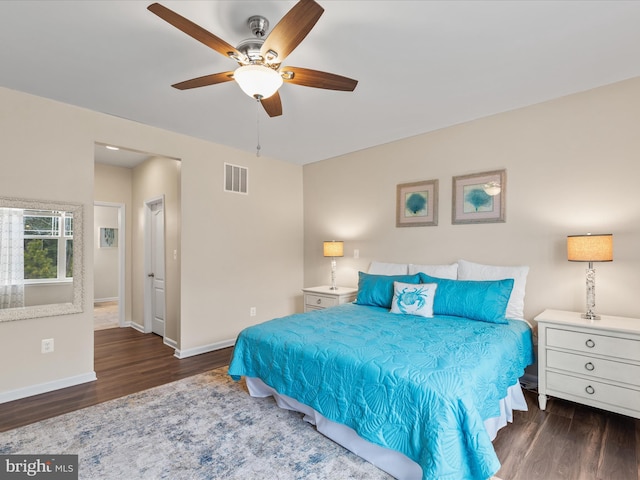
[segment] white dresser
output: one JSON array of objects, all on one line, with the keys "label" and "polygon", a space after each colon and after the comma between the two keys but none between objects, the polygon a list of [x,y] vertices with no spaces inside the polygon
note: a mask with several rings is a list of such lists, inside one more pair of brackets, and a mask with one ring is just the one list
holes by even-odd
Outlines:
[{"label": "white dresser", "polygon": [[542,411],[546,409],[547,396],[554,396],[640,419],[640,319],[602,315],[600,320],[588,320],[581,318],[581,313],[555,310],[546,310],[535,318],[538,323],[539,406]]},{"label": "white dresser", "polygon": [[304,299],[304,311],[319,310],[342,304],[351,302],[355,300],[357,295],[357,288],[345,287],[339,287],[335,290],[331,290],[331,286],[317,286],[303,289]]}]

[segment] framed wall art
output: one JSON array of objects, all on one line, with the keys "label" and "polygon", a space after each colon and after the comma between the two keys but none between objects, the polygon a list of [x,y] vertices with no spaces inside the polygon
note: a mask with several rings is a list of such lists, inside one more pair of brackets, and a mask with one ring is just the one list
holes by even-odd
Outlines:
[{"label": "framed wall art", "polygon": [[438,221],[438,179],[397,185],[397,206],[396,227],[423,226],[436,226]]},{"label": "framed wall art", "polygon": [[112,228],[100,227],[100,248],[114,248],[118,246],[118,228]]},{"label": "framed wall art", "polygon": [[452,224],[495,223],[505,222],[506,170],[498,170],[482,173],[453,177],[452,194]]}]

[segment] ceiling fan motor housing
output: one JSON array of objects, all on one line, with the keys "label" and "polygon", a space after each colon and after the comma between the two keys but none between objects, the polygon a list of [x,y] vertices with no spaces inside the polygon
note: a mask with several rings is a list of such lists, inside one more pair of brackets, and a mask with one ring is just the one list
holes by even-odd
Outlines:
[{"label": "ceiling fan motor housing", "polygon": [[264,43],[264,39],[255,37],[253,37],[241,41],[237,46],[236,49],[247,57],[251,63],[260,63],[264,60],[261,54],[261,48]]},{"label": "ceiling fan motor housing", "polygon": [[255,15],[257,16],[252,16],[247,20],[247,24],[254,36],[261,38],[265,37],[269,27],[269,23],[267,19],[263,16]]}]

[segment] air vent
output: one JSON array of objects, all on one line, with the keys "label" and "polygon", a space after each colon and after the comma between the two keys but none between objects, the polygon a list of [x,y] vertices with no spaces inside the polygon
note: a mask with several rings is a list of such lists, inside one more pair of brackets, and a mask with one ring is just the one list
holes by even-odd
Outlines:
[{"label": "air vent", "polygon": [[226,163],[224,165],[225,169],[224,188],[225,192],[231,192],[244,194],[248,194],[248,168]]}]

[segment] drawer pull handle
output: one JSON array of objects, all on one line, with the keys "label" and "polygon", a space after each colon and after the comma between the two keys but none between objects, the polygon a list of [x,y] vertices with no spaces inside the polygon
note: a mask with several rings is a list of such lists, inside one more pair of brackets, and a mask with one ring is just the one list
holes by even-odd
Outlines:
[{"label": "drawer pull handle", "polygon": [[322,302],[322,301],[319,297],[316,302],[319,306]]},{"label": "drawer pull handle", "polygon": [[585,388],[586,393],[593,395],[595,393],[595,389],[590,385]]},{"label": "drawer pull handle", "polygon": [[585,369],[589,371],[593,371],[595,368],[594,364],[591,362],[589,362],[585,364]]},{"label": "drawer pull handle", "polygon": [[592,339],[588,339],[585,343],[585,344],[588,348],[592,348],[595,347],[595,343]]}]

